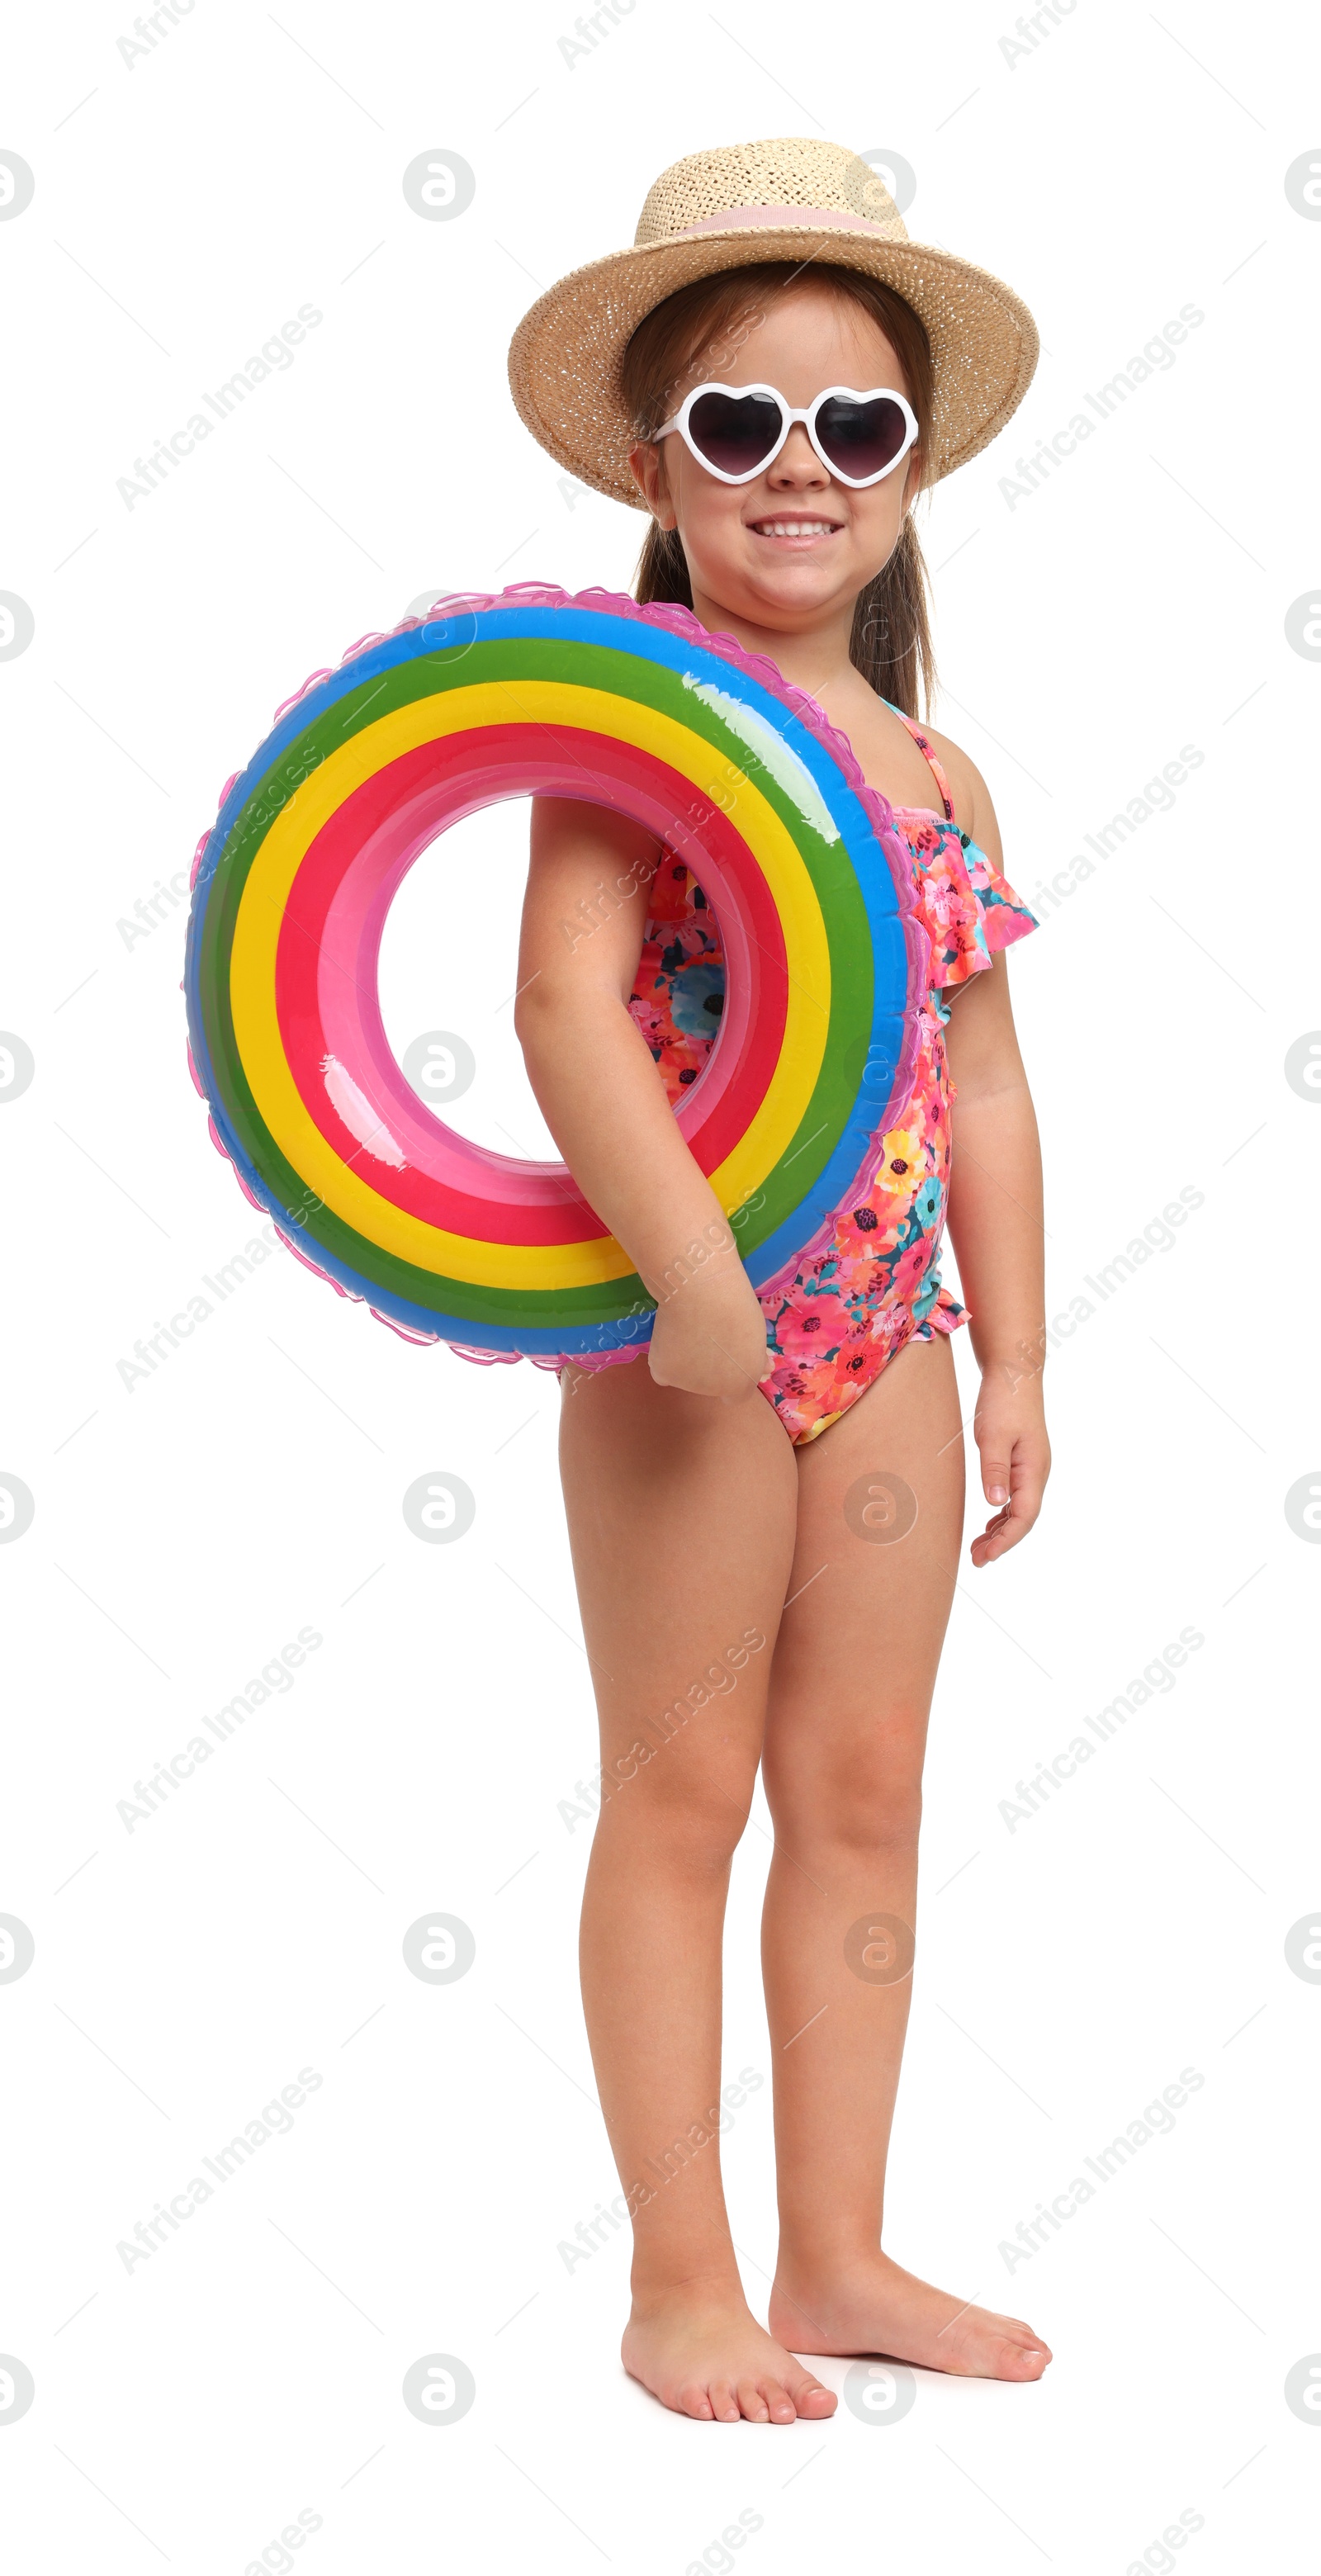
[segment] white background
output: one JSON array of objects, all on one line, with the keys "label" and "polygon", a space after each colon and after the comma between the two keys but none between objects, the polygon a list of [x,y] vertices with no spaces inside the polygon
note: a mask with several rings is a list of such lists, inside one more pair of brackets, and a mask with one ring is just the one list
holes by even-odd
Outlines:
[{"label": "white background", "polygon": [[[7,1216],[3,1469],[36,1497],[31,1529],[0,1551],[6,1639],[2,1909],[31,1927],[35,1962],[0,1992],[8,2071],[2,2348],[34,2375],[31,2410],[0,2425],[16,2569],[243,2571],[305,2507],[322,2520],[297,2561],[321,2576],[380,2567],[722,2569],[721,2529],[751,2507],[750,2568],[1126,2571],[1187,2508],[1196,2576],[1286,2562],[1321,2433],[1285,2405],[1285,2373],[1321,2344],[1314,2261],[1316,1985],[1286,1965],[1285,1935],[1318,1901],[1312,1720],[1299,1651],[1310,1550],[1285,1521],[1284,1494],[1317,1466],[1313,1105],[1284,1079],[1285,1048],[1319,1023],[1308,742],[1321,670],[1285,640],[1285,613],[1320,576],[1307,341],[1321,231],[1286,200],[1284,171],[1319,140],[1301,13],[1086,0],[1011,62],[1009,10],[950,0],[937,11],[644,1],[569,66],[567,13],[204,1],[128,67],[109,7],[22,14],[1,135],[36,171],[33,204],[0,231],[6,317],[4,588],[30,604],[35,640],[0,669],[8,811],[1,1023],[32,1048],[36,1078],[0,1108]],[[908,228],[1006,276],[1037,314],[1047,355],[1012,429],[936,493],[926,524],[945,691],[936,714],[992,782],[1012,881],[1027,898],[1189,743],[1196,775],[1014,953],[1011,979],[1047,1148],[1051,1313],[1187,1187],[1205,1203],[1055,1354],[1048,1391],[1057,1462],[1040,1528],[1008,1563],[962,1581],[936,1699],[917,1981],[886,2218],[891,2251],[930,2278],[1032,2318],[1058,2356],[1037,2388],[919,2378],[905,2420],[728,2432],[670,2417],[622,2375],[623,2237],[569,2270],[558,2248],[614,2189],[576,1992],[576,1917],[590,1829],[559,1814],[593,1764],[595,1730],[557,1491],[555,1381],[409,1348],[280,1252],[131,1392],[116,1365],[254,1231],[185,1071],[181,910],[129,946],[116,924],[182,867],[282,698],[421,593],[532,578],[628,586],[642,521],[562,481],[507,402],[507,339],[538,286],[630,237],[652,176],[697,147],[790,132],[903,155],[918,177]],[[475,1133],[534,1117],[507,1029],[518,901],[517,813],[418,870],[387,996],[393,1035],[458,1026],[476,1049]],[[767,1844],[761,1805],[737,1858],[727,1946],[727,2068],[764,2076],[724,2145],[733,2224],[754,2306],[775,2258],[768,2059],[755,1944]],[[116,1804],[306,1624],[323,1637],[291,1688],[131,1833]],[[305,302],[324,315],[291,364],[131,510],[115,487]],[[999,1804],[1187,1625],[1206,1642],[1102,1754],[1012,1832]],[[305,2066],[323,2078],[293,2124],[131,2273],[115,2248]],[[1189,2066],[1205,2078],[1175,2123],[1012,2273],[998,2247]],[[1013,508],[998,484],[1188,303],[1206,320],[1079,452]],[[401,1517],[404,1488],[432,1469],[465,1478],[478,1510],[461,1545],[421,1546]],[[463,2421],[426,2427],[401,2402],[404,2370],[437,2351],[466,2361],[478,2393]],[[402,1935],[436,1907],[473,1927],[476,1965],[444,1988],[408,1974]],[[463,155],[477,191],[461,219],[419,220],[400,174],[431,147]],[[657,1563],[681,1617],[686,1567]]]}]

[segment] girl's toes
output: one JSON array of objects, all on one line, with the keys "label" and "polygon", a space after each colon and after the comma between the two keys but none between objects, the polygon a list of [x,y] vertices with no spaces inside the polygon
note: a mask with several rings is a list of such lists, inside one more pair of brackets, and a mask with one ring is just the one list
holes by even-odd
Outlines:
[{"label": "girl's toes", "polygon": [[1001,2375],[1026,2380],[1037,2379],[1044,2370],[1050,2357],[1046,2349],[1029,2342],[1020,2342],[1015,2338],[1001,2345]]},{"label": "girl's toes", "polygon": [[769,2410],[758,2386],[751,2381],[739,2382],[737,2393],[742,2414],[747,2420],[759,2422],[769,2421]]},{"label": "girl's toes", "polygon": [[819,2419],[834,2412],[837,2404],[835,2394],[806,2372],[801,2379],[790,2383],[790,2390],[799,2416]]},{"label": "girl's toes", "polygon": [[733,2385],[728,2382],[717,2381],[710,2384],[709,2393],[710,2410],[716,2420],[726,2422],[740,2420],[740,2407]]},{"label": "girl's toes", "polygon": [[770,2380],[762,2384],[761,2391],[768,2408],[770,2420],[779,2423],[786,2423],[796,2420],[796,2407],[786,2387],[778,2381]]},{"label": "girl's toes", "polygon": [[714,2410],[706,2388],[695,2385],[680,2390],[677,2395],[677,2408],[691,2418],[698,2420],[710,2420]]}]

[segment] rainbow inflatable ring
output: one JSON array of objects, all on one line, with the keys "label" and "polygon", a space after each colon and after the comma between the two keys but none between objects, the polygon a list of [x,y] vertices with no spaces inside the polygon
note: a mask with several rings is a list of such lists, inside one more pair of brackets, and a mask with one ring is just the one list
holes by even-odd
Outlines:
[{"label": "rainbow inflatable ring", "polygon": [[387,634],[366,637],[279,708],[272,732],[228,786],[194,860],[185,977],[192,1077],[209,1106],[213,1139],[292,1252],[409,1339],[449,1342],[472,1358],[603,1365],[648,1340],[655,1308],[629,1260],[558,1163],[518,1161],[451,1132],[406,1082],[385,1037],[377,996],[377,960],[385,915],[407,869],[451,822],[502,799],[545,793],[598,802],[644,822],[692,869],[716,917],[728,966],[724,1013],[708,1062],[675,1111],[686,1141],[730,1219],[754,1287],[770,1289],[821,1242],[867,1161],[868,1145],[910,1088],[930,945],[915,909],[911,860],[886,803],[866,786],[845,737],[773,667],[676,607],[524,584],[496,596],[446,598]]}]

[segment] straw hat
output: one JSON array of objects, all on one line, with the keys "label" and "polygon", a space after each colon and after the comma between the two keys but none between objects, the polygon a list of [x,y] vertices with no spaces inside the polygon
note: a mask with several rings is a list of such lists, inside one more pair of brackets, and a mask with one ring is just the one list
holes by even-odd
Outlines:
[{"label": "straw hat", "polygon": [[978,453],[1009,420],[1031,382],[1040,343],[1032,317],[1015,293],[989,274],[945,251],[911,242],[891,196],[866,161],[843,147],[816,139],[788,138],[701,151],[662,172],[644,203],[633,246],[577,269],[542,295],[520,323],[510,347],[509,375],[514,401],[527,428],[556,459],[592,487],[637,507],[646,507],[626,460],[637,438],[618,381],[623,350],[640,321],[677,288],[705,275],[766,260],[815,261],[859,269],[893,287],[921,317],[930,338],[935,376],[934,438],[928,473],[937,480]]}]

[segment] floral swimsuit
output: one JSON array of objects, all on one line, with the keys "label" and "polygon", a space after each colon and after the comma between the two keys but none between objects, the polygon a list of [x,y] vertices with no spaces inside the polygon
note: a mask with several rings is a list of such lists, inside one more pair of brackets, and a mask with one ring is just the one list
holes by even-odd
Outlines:
[{"label": "floral swimsuit", "polygon": [[[864,1200],[837,1213],[831,1238],[791,1283],[761,1295],[774,1374],[762,1387],[795,1446],[811,1442],[854,1404],[908,1339],[957,1330],[969,1312],[940,1282],[937,1268],[949,1186],[953,1099],[943,1034],[950,1007],[941,995],[991,966],[993,955],[1036,928],[1036,919],[956,821],[945,774],[918,726],[895,709],[933,769],[944,812],[895,807],[894,822],[911,850],[920,904],[932,945],[932,986],[920,1013],[918,1050],[911,1095],[885,1135],[876,1177]],[[700,888],[682,863],[665,857],[657,873],[630,1013],[646,1039],[672,1102],[697,1079],[717,1035],[726,975],[717,927]]]}]

